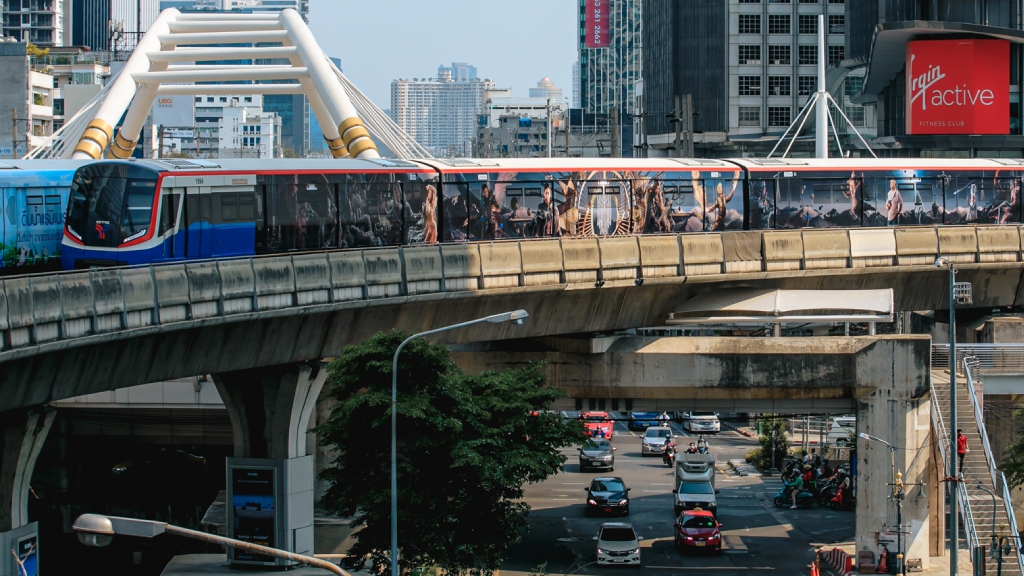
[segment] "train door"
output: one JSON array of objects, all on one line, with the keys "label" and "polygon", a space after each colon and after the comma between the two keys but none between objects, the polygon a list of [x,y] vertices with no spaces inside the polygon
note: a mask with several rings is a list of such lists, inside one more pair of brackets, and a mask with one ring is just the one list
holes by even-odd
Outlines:
[{"label": "train door", "polygon": [[195,186],[186,188],[187,207],[186,212],[188,230],[186,244],[187,258],[202,258],[211,256],[213,243],[213,228],[211,223],[212,201],[212,189],[208,186]]},{"label": "train door", "polygon": [[[629,232],[631,223],[630,204],[628,189],[628,182],[609,180],[589,180],[585,185],[579,201],[580,216],[583,223],[582,230],[582,235],[591,236],[602,236],[621,235]],[[529,206],[529,190],[527,190],[527,200]],[[548,235],[541,231],[540,235]]]}]

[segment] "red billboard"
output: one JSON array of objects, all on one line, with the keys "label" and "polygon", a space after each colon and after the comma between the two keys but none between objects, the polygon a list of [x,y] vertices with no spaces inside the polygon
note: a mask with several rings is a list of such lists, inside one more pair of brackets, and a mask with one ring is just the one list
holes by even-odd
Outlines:
[{"label": "red billboard", "polygon": [[605,48],[608,44],[608,4],[611,0],[585,0],[584,7],[585,12],[584,17],[584,26],[585,46],[588,48]]},{"label": "red billboard", "polygon": [[906,134],[1009,134],[1009,42],[1001,40],[924,40],[908,42],[906,54]]}]

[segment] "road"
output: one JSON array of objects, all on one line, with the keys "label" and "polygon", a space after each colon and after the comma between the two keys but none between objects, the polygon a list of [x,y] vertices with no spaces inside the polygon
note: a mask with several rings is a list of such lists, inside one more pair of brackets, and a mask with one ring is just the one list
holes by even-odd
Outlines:
[{"label": "road", "polygon": [[[540,572],[554,575],[568,573],[602,575],[630,569],[619,567],[598,567],[594,562],[595,547],[592,539],[605,519],[585,517],[585,489],[593,476],[620,476],[630,488],[631,512],[629,518],[614,518],[610,520],[631,522],[644,539],[641,543],[642,568],[632,571],[668,576],[674,573],[685,574],[748,575],[754,572],[772,572],[780,574],[807,574],[813,548],[835,542],[852,540],[854,533],[854,514],[821,508],[791,510],[775,508],[771,502],[780,485],[778,478],[741,477],[726,469],[727,460],[741,458],[756,445],[755,441],[729,430],[706,436],[719,464],[717,480],[719,519],[723,526],[725,548],[721,555],[680,556],[673,545],[672,470],[663,464],[660,457],[643,457],[640,452],[640,432],[630,433],[623,422],[616,422],[613,444],[616,448],[615,472],[579,472],[576,449],[563,451],[568,458],[564,472],[526,489],[526,498],[532,508],[529,521],[531,529],[520,542],[507,551],[500,571],[502,576]],[[691,441],[676,423],[678,445],[685,447]]]}]

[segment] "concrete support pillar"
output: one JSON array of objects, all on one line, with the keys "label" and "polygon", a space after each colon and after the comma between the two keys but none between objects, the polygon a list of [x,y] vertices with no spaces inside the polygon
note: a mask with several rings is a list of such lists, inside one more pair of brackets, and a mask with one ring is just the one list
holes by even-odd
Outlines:
[{"label": "concrete support pillar", "polygon": [[234,435],[234,457],[282,459],[303,457],[308,453],[307,435],[314,409],[327,375],[326,370],[319,364],[295,364],[216,374],[212,377],[228,411]]},{"label": "concrete support pillar", "polygon": [[3,451],[0,463],[0,532],[7,532],[29,524],[27,508],[30,483],[35,464],[56,414],[54,409],[30,409],[28,410],[14,410],[0,414],[0,431],[3,435],[2,443]]},{"label": "concrete support pillar", "polygon": [[857,438],[857,490],[856,543],[858,551],[867,550],[877,553],[877,534],[898,531],[896,502],[891,498],[894,472],[903,472],[903,483],[918,485],[906,487],[901,518],[904,526],[903,547],[905,559],[920,559],[926,569],[932,551],[930,533],[935,527],[930,521],[933,517],[930,505],[935,479],[931,472],[934,465],[932,455],[930,403],[926,388],[928,351],[890,345],[891,342],[880,342],[874,352],[890,356],[874,364],[878,386],[874,391],[858,399],[858,430],[886,441],[897,448],[894,454],[895,471],[889,450],[883,443]]}]

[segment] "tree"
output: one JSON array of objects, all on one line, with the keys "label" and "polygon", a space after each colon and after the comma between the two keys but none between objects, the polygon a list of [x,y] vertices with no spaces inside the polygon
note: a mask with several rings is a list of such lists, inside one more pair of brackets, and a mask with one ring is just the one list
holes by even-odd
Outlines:
[{"label": "tree", "polygon": [[786,436],[787,423],[785,419],[775,414],[769,414],[760,419],[760,433],[758,439],[759,447],[748,453],[747,457],[748,461],[762,469],[780,468],[781,464],[788,454],[788,443]]},{"label": "tree", "polygon": [[28,55],[34,58],[42,58],[48,56],[49,52],[49,48],[45,48],[41,49],[36,45],[32,43],[28,43],[26,47],[26,51]]},{"label": "tree", "polygon": [[[523,501],[523,484],[541,481],[560,470],[566,459],[557,449],[580,443],[583,425],[575,421],[563,422],[558,414],[542,411],[565,393],[547,386],[536,366],[515,370],[466,375],[453,363],[445,347],[415,340],[402,349],[398,367],[398,464],[400,557],[405,570],[425,566],[437,566],[443,574],[489,574],[499,566],[502,551],[519,540],[530,506]],[[344,348],[328,368],[328,392],[337,402],[328,419],[317,430],[322,445],[332,447],[338,455],[320,477],[331,485],[321,502],[325,509],[342,517],[354,517],[355,541],[349,554],[360,555],[390,549],[390,428],[391,370],[393,353],[405,336],[401,331],[377,334],[363,344]]]},{"label": "tree", "polygon": [[[1005,450],[1003,459],[1000,465],[1000,469],[1005,473],[1008,484],[1014,488],[1018,487],[1024,483],[1024,435],[1017,434],[1017,441],[1009,445]],[[1024,408],[1018,408],[1014,413],[1011,430],[1015,431],[1020,430],[1024,423]]]}]

